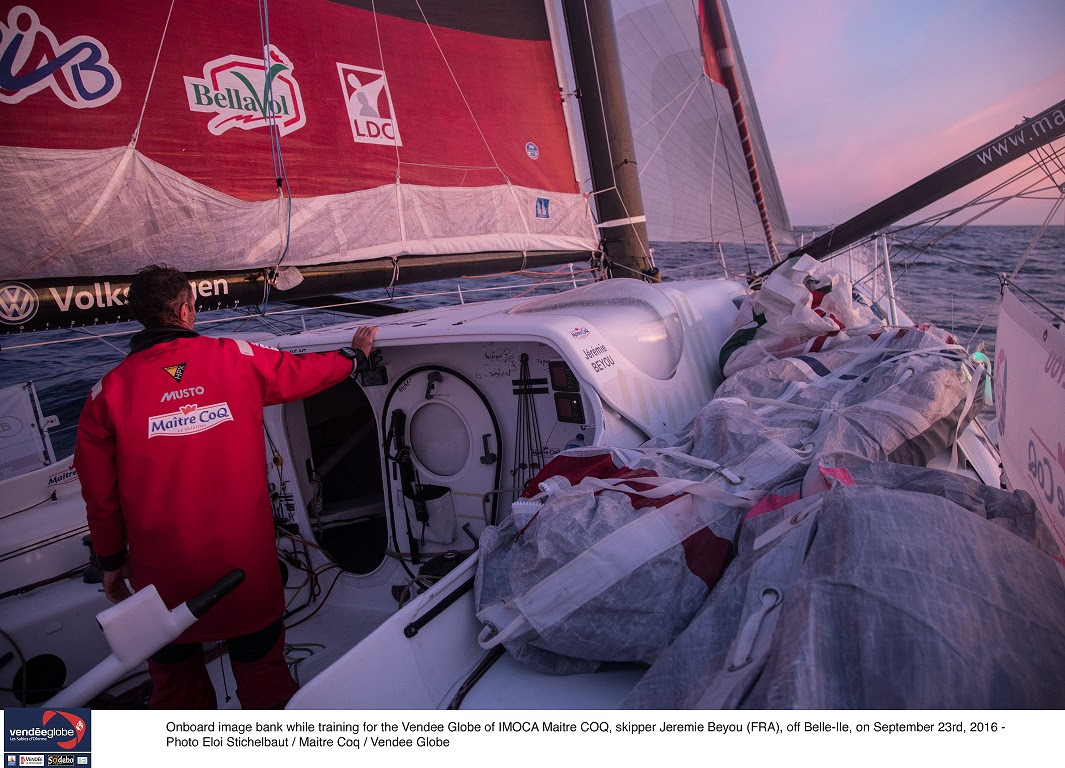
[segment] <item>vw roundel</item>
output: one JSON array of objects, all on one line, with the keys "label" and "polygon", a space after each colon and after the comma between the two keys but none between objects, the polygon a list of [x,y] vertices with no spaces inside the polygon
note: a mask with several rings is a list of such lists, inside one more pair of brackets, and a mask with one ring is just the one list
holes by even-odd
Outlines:
[{"label": "vw roundel", "polygon": [[39,307],[37,295],[33,289],[21,282],[5,282],[0,285],[0,323],[11,325],[19,325],[26,322],[35,316]]}]

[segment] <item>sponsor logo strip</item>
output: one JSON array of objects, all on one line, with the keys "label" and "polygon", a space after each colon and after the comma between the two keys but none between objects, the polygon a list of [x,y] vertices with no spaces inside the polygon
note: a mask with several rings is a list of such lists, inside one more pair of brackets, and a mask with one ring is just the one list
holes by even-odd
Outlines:
[{"label": "sponsor logo strip", "polygon": [[385,75],[383,70],[338,63],[338,69],[348,114],[348,121],[353,133],[353,140],[357,143],[402,146],[401,141],[390,94]]},{"label": "sponsor logo strip", "polygon": [[204,387],[200,386],[196,386],[178,390],[172,390],[164,393],[161,397],[160,402],[164,402],[196,396],[202,396],[206,393]]},{"label": "sponsor logo strip", "polygon": [[217,136],[233,128],[248,130],[275,126],[282,137],[306,125],[306,117],[299,86],[292,74],[293,62],[275,46],[270,45],[268,61],[232,54],[208,62],[203,66],[203,78],[185,76],[186,93],[190,110],[214,114],[207,125],[209,131]]},{"label": "sponsor logo strip", "polygon": [[18,325],[33,318],[40,306],[35,292],[25,284],[18,282],[7,282],[0,285],[0,322],[10,325]]},{"label": "sponsor logo strip", "polygon": [[175,412],[149,417],[148,434],[149,439],[158,436],[184,436],[209,430],[225,422],[234,420],[227,402],[222,402],[202,407],[194,403],[186,406],[182,406]]}]

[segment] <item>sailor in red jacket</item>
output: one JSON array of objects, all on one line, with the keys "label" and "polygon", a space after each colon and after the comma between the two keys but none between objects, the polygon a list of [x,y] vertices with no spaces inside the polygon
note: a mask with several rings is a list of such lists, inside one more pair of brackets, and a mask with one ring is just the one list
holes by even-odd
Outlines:
[{"label": "sailor in red jacket", "polygon": [[226,639],[240,703],[245,708],[281,708],[297,689],[284,660],[284,600],[267,479],[263,424],[263,407],[304,398],[339,383],[365,365],[377,328],[358,327],[350,347],[333,353],[296,355],[238,340],[202,337],[193,331],[196,314],[190,283],[181,271],[153,266],[140,271],[131,282],[128,306],[145,329],[131,339],[131,354],[92,388],[80,418],[75,455],[92,541],[104,572],[104,592],[113,603],[129,597],[126,576],[137,589],[153,583],[169,609],[204,591],[234,567],[244,569],[247,579],[176,640],[148,661],[154,689],[150,705],[156,708],[215,708],[215,693],[205,669],[201,641]]}]

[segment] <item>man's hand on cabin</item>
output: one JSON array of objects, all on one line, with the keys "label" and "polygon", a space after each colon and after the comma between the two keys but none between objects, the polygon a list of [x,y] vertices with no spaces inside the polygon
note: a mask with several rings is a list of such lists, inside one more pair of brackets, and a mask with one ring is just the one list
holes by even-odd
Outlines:
[{"label": "man's hand on cabin", "polygon": [[356,330],[351,343],[352,348],[362,351],[365,356],[369,358],[374,338],[378,331],[378,327],[374,326],[359,326]]}]

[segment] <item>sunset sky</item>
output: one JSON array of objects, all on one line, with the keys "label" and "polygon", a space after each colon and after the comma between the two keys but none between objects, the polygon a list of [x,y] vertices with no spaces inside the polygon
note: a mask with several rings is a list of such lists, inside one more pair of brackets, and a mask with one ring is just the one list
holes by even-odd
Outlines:
[{"label": "sunset sky", "polygon": [[[832,224],[840,222],[954,160],[1021,121],[1065,99],[1065,0],[731,0],[729,7],[793,224]],[[978,223],[1042,223],[1050,203],[1039,201],[1009,205]],[[1060,213],[1053,223],[1065,223]]]}]

